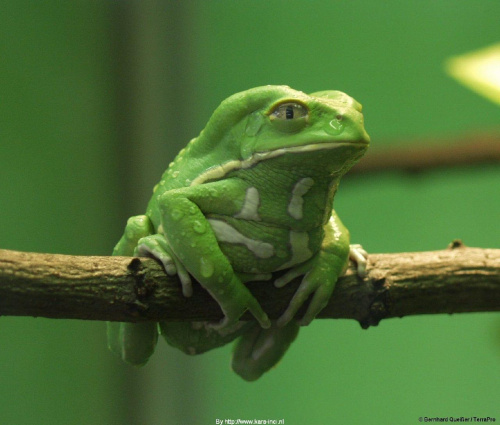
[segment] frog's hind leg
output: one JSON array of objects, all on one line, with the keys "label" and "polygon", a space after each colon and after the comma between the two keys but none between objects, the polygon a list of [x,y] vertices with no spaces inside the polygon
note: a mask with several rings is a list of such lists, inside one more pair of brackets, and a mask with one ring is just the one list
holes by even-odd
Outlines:
[{"label": "frog's hind leg", "polygon": [[241,321],[226,328],[218,330],[213,327],[210,322],[166,322],[160,322],[160,330],[168,344],[190,355],[201,354],[212,349],[225,345],[248,331],[254,324],[254,322],[247,322]]},{"label": "frog's hind leg", "polygon": [[[107,336],[109,349],[128,363],[135,365],[141,365],[145,364],[153,353],[158,339],[158,324],[154,322],[128,323],[111,322],[107,322]],[[148,217],[144,215],[131,217],[128,221],[124,233],[122,237],[113,250],[113,256],[133,256],[139,239],[151,235],[154,231],[153,225]]]},{"label": "frog's hind leg", "polygon": [[257,323],[252,323],[252,327],[237,341],[234,347],[231,367],[233,371],[249,382],[256,380],[263,374],[276,365],[281,359],[297,336],[299,331],[299,325],[297,321],[293,320],[283,327],[278,327],[274,321],[269,329],[263,329]]},{"label": "frog's hind leg", "polygon": [[[244,334],[255,325],[261,327],[256,322],[239,321],[231,325],[221,328],[215,327],[213,322],[204,321],[188,322],[166,322],[160,322],[160,332],[168,344],[190,355],[201,354],[212,349],[225,345]],[[243,273],[238,273],[239,279],[243,282],[262,280],[268,280],[272,278],[272,273],[259,274]]]}]

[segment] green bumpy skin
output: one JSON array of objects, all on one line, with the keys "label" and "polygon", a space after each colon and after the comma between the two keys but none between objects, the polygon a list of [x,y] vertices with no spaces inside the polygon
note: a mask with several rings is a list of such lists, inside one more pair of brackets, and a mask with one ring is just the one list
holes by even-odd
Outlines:
[{"label": "green bumpy skin", "polygon": [[[338,278],[345,272],[350,256],[349,234],[333,210],[333,199],[341,177],[366,151],[370,140],[363,123],[362,106],[353,99],[340,91],[323,91],[308,95],[285,86],[263,86],[236,94],[222,102],[198,137],[190,141],[170,165],[155,188],[145,215],[130,218],[123,234],[112,255],[151,256],[161,261],[168,275],[178,275],[185,296],[191,296],[193,279],[200,283],[220,305],[225,318],[219,323],[189,322],[139,323],[108,323],[109,348],[125,361],[137,365],[144,365],[154,350],[160,332],[169,344],[189,354],[198,354],[226,344],[238,338],[233,352],[232,369],[247,381],[255,380],[277,363],[296,337],[300,326],[309,324],[328,302]],[[296,277],[303,276],[301,284],[285,312],[277,321],[271,321],[243,283],[254,280],[271,281],[273,272],[287,270],[273,285],[281,288]],[[365,252],[359,246],[350,253],[358,261],[358,271],[363,272]],[[248,310],[255,318],[255,322],[243,322],[238,319]],[[304,317],[295,318],[296,312],[310,298]]]}]

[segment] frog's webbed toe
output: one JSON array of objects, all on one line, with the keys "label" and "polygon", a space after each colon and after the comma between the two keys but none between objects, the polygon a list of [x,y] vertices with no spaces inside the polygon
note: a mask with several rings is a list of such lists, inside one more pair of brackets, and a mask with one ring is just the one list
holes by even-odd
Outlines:
[{"label": "frog's webbed toe", "polygon": [[140,239],[134,252],[134,255],[141,256],[151,256],[159,260],[162,264],[167,274],[172,276],[177,274],[181,282],[183,295],[187,297],[191,296],[193,292],[191,278],[187,270],[172,250],[165,236],[158,234],[154,234]]}]

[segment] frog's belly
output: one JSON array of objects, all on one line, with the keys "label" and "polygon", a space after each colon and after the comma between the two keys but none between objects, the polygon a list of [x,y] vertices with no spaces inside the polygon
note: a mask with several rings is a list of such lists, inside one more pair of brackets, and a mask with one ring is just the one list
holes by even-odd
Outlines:
[{"label": "frog's belly", "polygon": [[249,273],[266,273],[288,268],[305,261],[312,257],[319,249],[323,236],[322,226],[308,231],[299,231],[267,225],[261,222],[242,220],[226,217],[207,218],[218,241],[221,250],[231,263],[235,271]]}]

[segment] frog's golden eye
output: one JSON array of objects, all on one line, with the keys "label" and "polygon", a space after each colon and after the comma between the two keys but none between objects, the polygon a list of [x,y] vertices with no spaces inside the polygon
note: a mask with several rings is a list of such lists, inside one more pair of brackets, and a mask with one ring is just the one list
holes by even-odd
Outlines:
[{"label": "frog's golden eye", "polygon": [[284,103],[279,105],[272,110],[270,115],[272,119],[289,120],[307,117],[308,111],[306,107],[300,104],[296,103]]},{"label": "frog's golden eye", "polygon": [[306,125],[308,116],[308,111],[307,107],[301,104],[293,102],[288,102],[286,103],[282,103],[274,107],[269,113],[269,117],[279,130],[287,132],[291,132],[298,131]]}]

